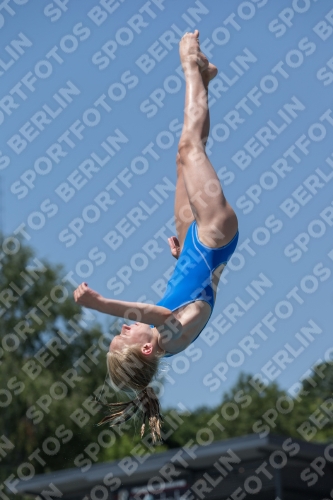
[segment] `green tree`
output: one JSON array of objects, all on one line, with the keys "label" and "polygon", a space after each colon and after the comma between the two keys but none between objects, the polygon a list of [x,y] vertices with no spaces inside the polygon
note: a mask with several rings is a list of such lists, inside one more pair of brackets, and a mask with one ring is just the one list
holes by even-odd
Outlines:
[{"label": "green tree", "polygon": [[[36,472],[73,467],[75,458],[87,446],[98,439],[101,429],[95,426],[101,417],[97,412],[98,407],[94,400],[106,375],[105,353],[108,348],[110,332],[103,333],[94,316],[87,311],[83,314],[72,298],[72,288],[66,280],[62,268],[37,259],[31,249],[21,243],[20,250],[2,258],[0,276],[0,323],[1,339],[0,362],[0,395],[2,443],[7,448],[2,457],[2,477],[15,472],[18,466],[25,461],[31,462]],[[107,448],[102,447],[97,459],[104,460]],[[117,331],[117,323],[110,323],[110,330]],[[28,458],[35,452],[40,458]],[[104,390],[110,391],[106,384]]]},{"label": "green tree", "polygon": [[[112,335],[119,331],[119,323],[110,317],[109,327],[103,330],[92,313],[79,307],[72,299],[72,288],[67,281],[62,267],[39,260],[30,248],[21,243],[20,250],[2,258],[0,273],[0,330],[1,334],[0,357],[0,456],[1,462],[0,479],[4,480],[12,474],[16,477],[20,464],[30,462],[36,474],[75,466],[87,469],[96,462],[118,459],[132,453],[136,446],[139,454],[153,451],[140,446],[139,424],[135,421],[116,429],[96,426],[103,414],[96,398],[109,402],[120,399],[105,380],[107,373],[105,357]],[[210,439],[217,440],[249,434],[271,432],[302,438],[299,428],[313,413],[326,422],[313,436],[313,440],[327,440],[333,438],[333,364],[327,363],[315,366],[313,375],[304,381],[300,393],[292,400],[288,394],[272,382],[259,393],[253,385],[250,375],[241,374],[235,385],[221,396],[221,403],[215,408],[201,407],[189,414],[178,414],[173,408],[165,412],[164,433],[166,437],[163,444],[154,448],[153,453]],[[284,407],[289,411],[278,411]]]},{"label": "green tree", "polygon": [[[282,434],[290,435],[293,427],[289,416],[279,413],[276,409],[276,401],[283,401],[287,394],[275,384],[270,384],[259,393],[251,382],[251,376],[241,373],[235,385],[227,392],[223,393],[221,404],[214,408],[201,407],[190,415],[183,417],[184,422],[167,441],[167,445],[172,448],[182,446],[191,439],[196,439],[204,428],[209,429],[210,436],[214,435],[214,441],[256,433],[266,433],[270,431]],[[271,417],[276,414],[276,418],[270,427],[262,416],[266,414]]]},{"label": "green tree", "polygon": [[299,437],[309,440],[318,441],[333,441],[333,363],[321,363],[313,367],[312,372],[307,378],[302,381],[302,386],[295,398],[295,408],[294,425]]}]

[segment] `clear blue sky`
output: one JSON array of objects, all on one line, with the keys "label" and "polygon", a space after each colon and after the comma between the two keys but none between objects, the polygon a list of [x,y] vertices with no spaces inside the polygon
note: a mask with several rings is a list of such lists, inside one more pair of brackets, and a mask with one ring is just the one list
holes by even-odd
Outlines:
[{"label": "clear blue sky", "polygon": [[[227,198],[237,211],[240,227],[240,246],[229,271],[224,274],[211,323],[189,351],[167,361],[170,367],[162,405],[175,406],[179,402],[190,408],[219,403],[222,393],[233,385],[241,371],[259,373],[288,390],[318,359],[323,359],[331,345],[332,280],[333,262],[328,255],[333,248],[332,207],[333,160],[332,151],[333,121],[331,113],[333,81],[332,43],[333,19],[329,2],[300,2],[295,13],[289,1],[170,1],[132,2],[126,1],[30,2],[20,6],[12,2],[1,13],[1,91],[0,122],[1,132],[2,226],[9,235],[22,223],[38,256],[63,265],[78,282],[87,281],[91,287],[111,298],[134,301],[143,296],[154,302],[158,301],[158,282],[174,263],[163,235],[173,235],[168,222],[172,219],[177,143],[183,115],[184,85],[180,70],[177,42],[184,31],[199,29],[201,44],[220,72],[211,90],[211,128],[210,159],[221,176]],[[300,331],[311,322],[317,331],[311,338]]]}]

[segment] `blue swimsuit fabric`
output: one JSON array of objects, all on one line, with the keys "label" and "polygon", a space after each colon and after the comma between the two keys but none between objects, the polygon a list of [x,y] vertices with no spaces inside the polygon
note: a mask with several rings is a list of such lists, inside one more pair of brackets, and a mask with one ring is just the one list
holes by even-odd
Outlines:
[{"label": "blue swimsuit fabric", "polygon": [[237,232],[233,239],[226,245],[218,248],[209,248],[199,240],[196,220],[189,227],[185,239],[183,249],[175,267],[173,274],[168,282],[165,294],[157,304],[174,311],[185,305],[193,302],[199,300],[207,302],[211,307],[211,314],[214,306],[214,293],[212,285],[213,277],[213,273],[221,264],[225,263],[229,260],[236,248],[238,240],[239,233]]}]

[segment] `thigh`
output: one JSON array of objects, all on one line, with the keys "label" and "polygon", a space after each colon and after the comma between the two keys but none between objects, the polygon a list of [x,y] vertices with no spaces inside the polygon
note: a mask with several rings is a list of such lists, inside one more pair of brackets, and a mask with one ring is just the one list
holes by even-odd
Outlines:
[{"label": "thigh", "polygon": [[201,241],[206,245],[210,247],[215,248],[225,245],[235,236],[238,227],[237,218],[235,213],[225,197],[220,182],[214,169],[203,148],[194,145],[190,145],[181,156],[183,178],[190,204],[198,226],[198,233]]},{"label": "thigh", "polygon": [[199,222],[197,219],[198,231],[198,235],[201,242],[205,245],[212,248],[219,248],[228,244],[235,236],[238,230],[238,221],[235,213],[229,204],[225,199],[222,210],[218,205],[214,207],[214,211],[210,211],[210,220],[205,218]]},{"label": "thigh", "polygon": [[175,204],[174,209],[176,224],[177,234],[181,249],[182,249],[183,245],[187,232],[189,225],[194,221],[194,217],[191,206],[188,196],[183,176],[182,167],[177,157],[177,178],[175,198]]}]

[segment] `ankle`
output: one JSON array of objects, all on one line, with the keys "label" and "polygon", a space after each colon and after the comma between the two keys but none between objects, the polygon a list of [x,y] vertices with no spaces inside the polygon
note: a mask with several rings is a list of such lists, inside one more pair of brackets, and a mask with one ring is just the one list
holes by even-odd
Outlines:
[{"label": "ankle", "polygon": [[186,80],[190,80],[194,78],[195,79],[199,77],[201,78],[201,74],[200,69],[197,63],[195,62],[190,61],[188,62],[183,63],[183,69],[185,77]]}]

